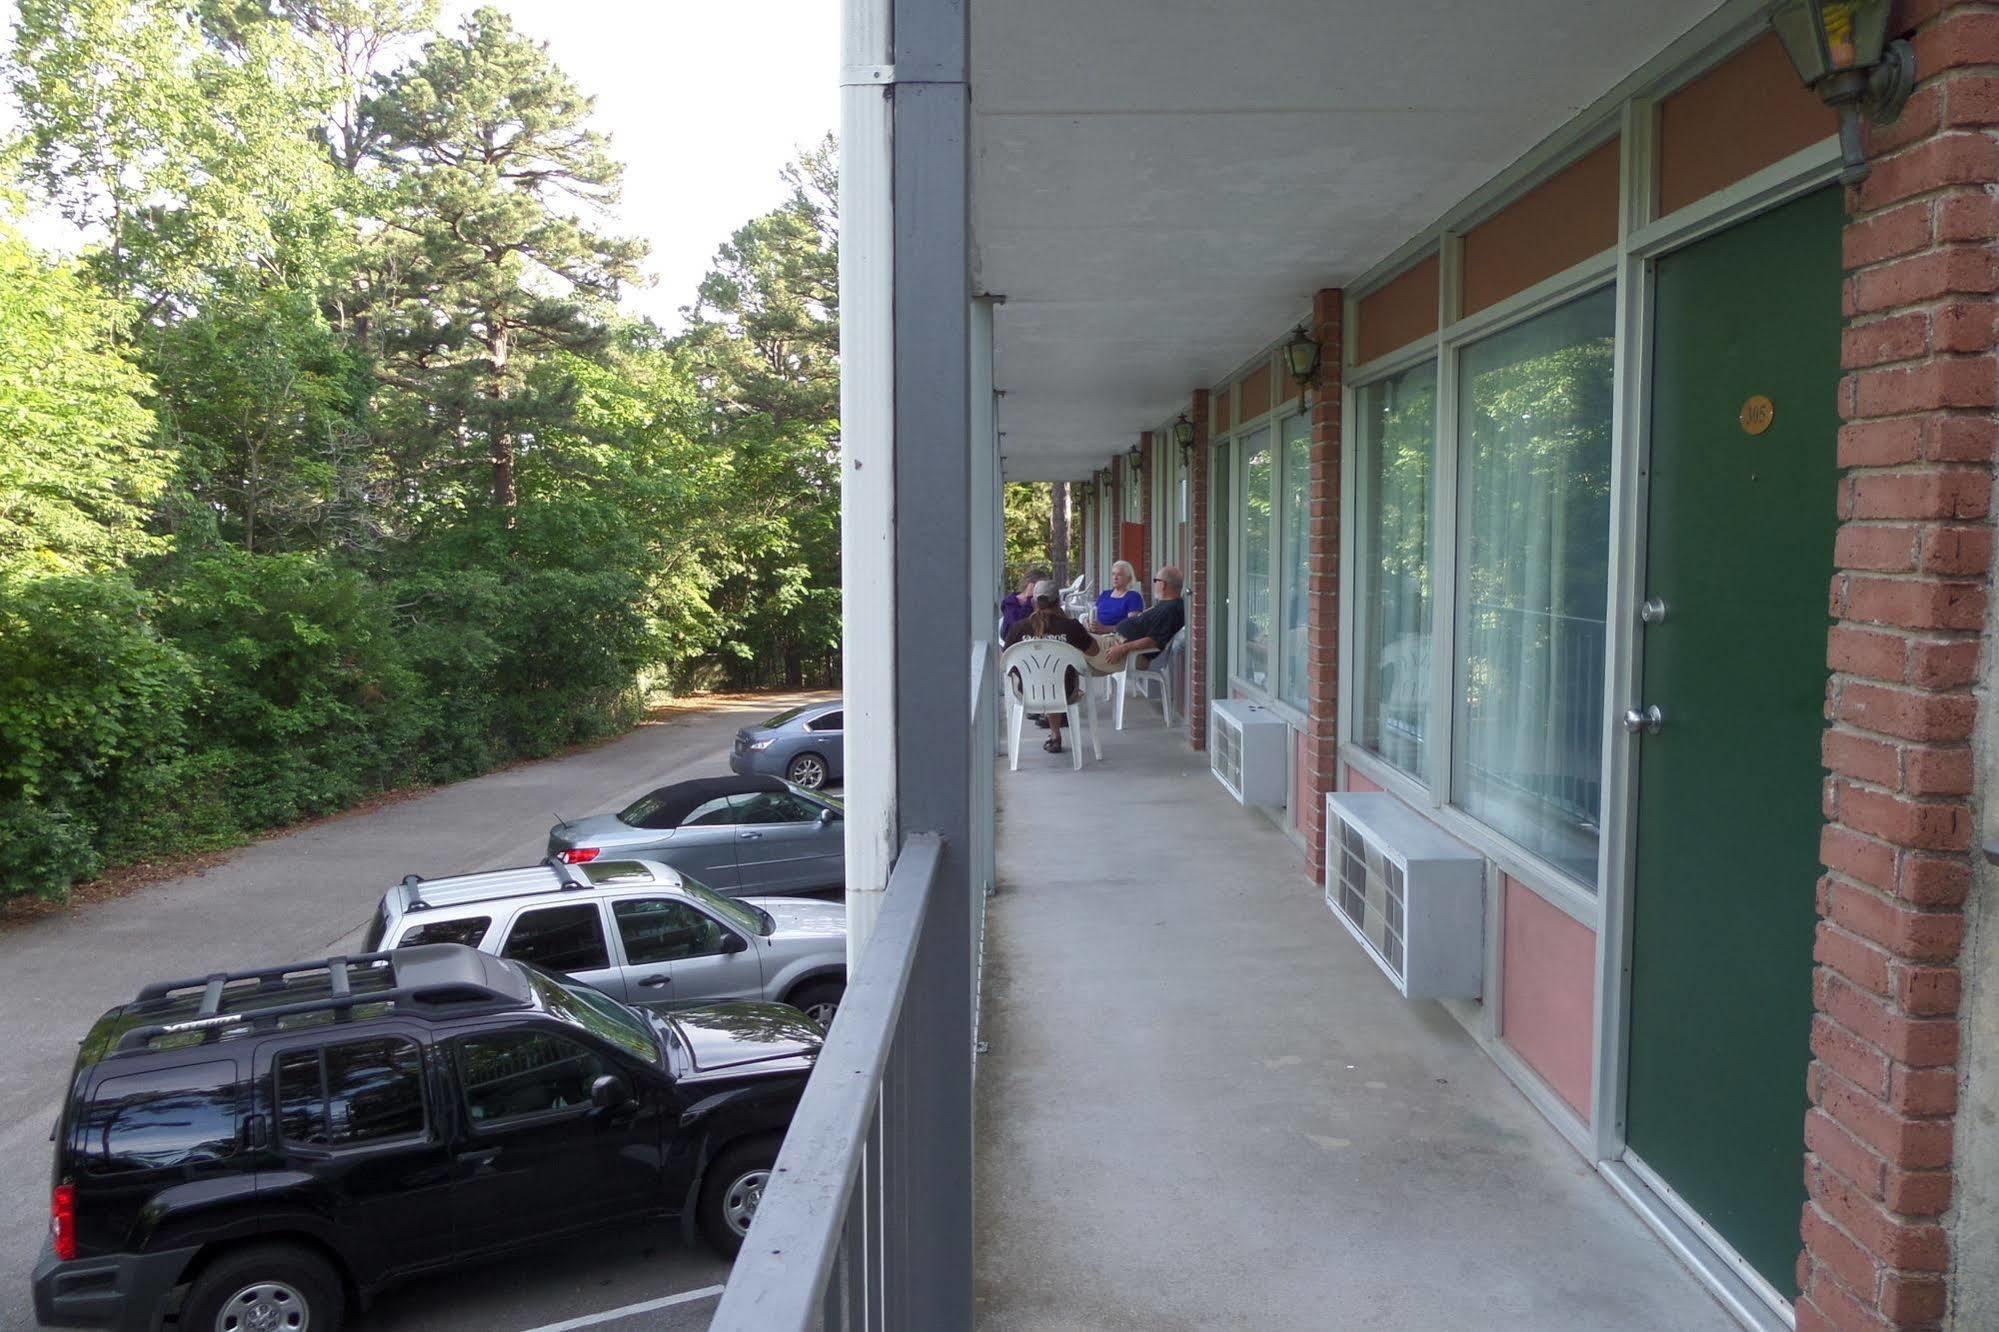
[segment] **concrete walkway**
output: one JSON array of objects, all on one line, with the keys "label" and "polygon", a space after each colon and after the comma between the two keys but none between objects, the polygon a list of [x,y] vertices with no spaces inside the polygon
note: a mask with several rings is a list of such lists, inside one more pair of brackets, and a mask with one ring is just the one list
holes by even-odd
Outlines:
[{"label": "concrete walkway", "polygon": [[1000,771],[999,894],[991,901],[979,1083],[977,1287],[982,1329],[1486,1329],[1696,1332],[1736,1325],[1438,1005],[1403,1001],[1330,915],[1295,846],[1264,819],[1233,804],[1179,731],[1163,731],[1155,705],[1134,704],[1133,730],[1104,732],[1106,763],[1071,772],[1067,762],[1025,745],[1020,772]]}]

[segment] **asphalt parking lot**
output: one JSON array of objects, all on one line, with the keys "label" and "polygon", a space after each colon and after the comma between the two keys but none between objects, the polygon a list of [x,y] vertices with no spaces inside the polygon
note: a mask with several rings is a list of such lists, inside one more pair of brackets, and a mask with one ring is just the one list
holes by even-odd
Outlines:
[{"label": "asphalt parking lot", "polygon": [[[35,1327],[29,1277],[46,1231],[51,1156],[48,1138],[78,1039],[102,1010],[132,997],[147,980],[328,955],[354,945],[383,890],[409,872],[432,876],[539,860],[555,810],[569,816],[614,808],[659,783],[727,772],[727,751],[736,729],[808,696],[765,696],[682,712],[587,752],[506,770],[384,807],[329,819],[246,847],[212,870],[152,885],[128,896],[0,931],[0,1331],[19,1332]],[[389,1292],[352,1325],[370,1332],[564,1332],[584,1328],[702,1328],[712,1314],[728,1266],[697,1242],[684,1242],[677,1224],[590,1234],[491,1264],[414,1281]]]}]

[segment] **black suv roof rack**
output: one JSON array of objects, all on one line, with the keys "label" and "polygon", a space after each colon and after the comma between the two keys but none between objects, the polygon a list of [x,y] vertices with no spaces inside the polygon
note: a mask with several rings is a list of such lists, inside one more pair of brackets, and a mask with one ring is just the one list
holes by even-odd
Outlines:
[{"label": "black suv roof rack", "polygon": [[566,861],[558,854],[551,854],[542,862],[556,872],[561,888],[565,891],[576,889],[588,889],[597,886],[577,866]]},{"label": "black suv roof rack", "polygon": [[[148,984],[139,992],[135,1004],[159,1003],[180,991],[202,990],[199,1006],[193,1015],[137,1026],[120,1033],[112,1056],[144,1051],[156,1037],[200,1032],[209,1038],[227,1028],[314,1012],[332,1012],[336,1021],[352,1021],[352,1009],[361,1005],[420,1003],[477,1003],[513,1007],[521,1002],[519,996],[496,989],[486,980],[486,969],[477,951],[453,945],[431,945],[408,949],[331,957],[320,962],[297,963]],[[290,979],[325,971],[330,991],[309,998],[230,1011],[222,1009],[231,985],[256,981],[255,995],[283,993]],[[352,982],[355,968],[387,971],[390,983],[380,988],[355,989]],[[398,975],[398,954],[414,976]]]}]

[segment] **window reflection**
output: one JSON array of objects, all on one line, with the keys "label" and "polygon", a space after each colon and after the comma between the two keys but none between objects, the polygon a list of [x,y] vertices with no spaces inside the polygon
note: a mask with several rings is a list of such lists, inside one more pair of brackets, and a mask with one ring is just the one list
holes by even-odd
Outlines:
[{"label": "window reflection", "polygon": [[234,1061],[215,1061],[104,1080],[84,1112],[84,1149],[94,1174],[181,1168],[226,1158],[235,1154],[241,1116],[245,1113],[246,1087],[238,1082]]},{"label": "window reflection", "polygon": [[1431,505],[1437,383],[1436,365],[1433,361],[1359,389],[1356,410],[1358,457],[1356,472],[1357,557],[1355,719],[1357,742],[1397,767],[1426,781],[1431,777],[1428,760],[1432,626]]},{"label": "window reflection", "polygon": [[1274,463],[1267,426],[1248,436],[1245,441],[1244,500],[1242,643],[1241,674],[1259,689],[1271,686],[1272,475]]},{"label": "window reflection", "polygon": [[1457,593],[1459,642],[1453,777],[1454,800],[1478,819],[1586,882],[1595,881],[1599,815],[1608,540],[1614,310],[1612,292],[1605,289],[1467,347],[1460,363],[1460,558]]}]

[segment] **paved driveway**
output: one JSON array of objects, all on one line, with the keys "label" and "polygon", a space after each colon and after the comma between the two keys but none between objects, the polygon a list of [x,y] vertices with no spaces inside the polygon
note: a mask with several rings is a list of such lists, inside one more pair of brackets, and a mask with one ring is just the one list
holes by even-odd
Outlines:
[{"label": "paved driveway", "polygon": [[[354,945],[383,889],[411,872],[428,876],[538,860],[556,812],[570,817],[617,807],[660,782],[727,772],[727,751],[736,728],[809,696],[768,696],[681,713],[588,752],[496,773],[374,811],[343,816],[246,848],[218,867],[72,913],[0,933],[0,1331],[34,1328],[29,1276],[47,1224],[51,1132],[77,1041],[100,1011],[132,997],[147,980],[326,955]],[[514,1261],[418,1281],[387,1294],[358,1326],[374,1332],[422,1329],[555,1332],[555,1327],[702,1328],[713,1311],[713,1293],[663,1305],[657,1301],[719,1286],[727,1269],[703,1247],[682,1245],[676,1225],[595,1235]]]}]

